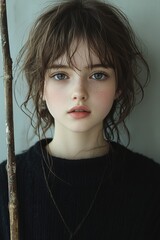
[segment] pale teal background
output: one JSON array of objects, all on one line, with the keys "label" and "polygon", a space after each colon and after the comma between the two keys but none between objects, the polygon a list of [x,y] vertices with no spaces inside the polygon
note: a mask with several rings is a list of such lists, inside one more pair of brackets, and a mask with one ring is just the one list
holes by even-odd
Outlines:
[{"label": "pale teal background", "polygon": [[[128,124],[131,134],[131,143],[128,147],[153,158],[158,162],[160,162],[160,23],[160,0],[110,0],[110,3],[114,4],[119,7],[125,12],[138,36],[144,43],[143,47],[144,49],[146,58],[150,66],[151,72],[151,81],[145,92],[145,98],[141,104],[134,111],[128,120]],[[55,1],[35,0],[7,0],[9,33],[11,53],[13,61],[14,61],[18,53],[24,42],[24,40],[30,27],[32,22],[45,6]],[[28,140],[28,130],[29,122],[26,116],[18,108],[14,102],[15,143],[16,154],[27,148],[38,139],[35,138],[30,141]],[[2,53],[0,48],[0,161],[6,158],[5,122],[4,99],[3,87]],[[23,93],[25,86],[21,86],[20,93],[18,99],[20,102],[23,97]],[[29,135],[30,137],[32,132],[30,128]]]}]

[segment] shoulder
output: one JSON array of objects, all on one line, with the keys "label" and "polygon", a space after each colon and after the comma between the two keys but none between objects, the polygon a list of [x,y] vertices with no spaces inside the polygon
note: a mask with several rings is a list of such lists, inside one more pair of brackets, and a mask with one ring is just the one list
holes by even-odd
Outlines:
[{"label": "shoulder", "polygon": [[135,152],[117,143],[112,143],[114,156],[116,162],[126,178],[127,178],[129,182],[136,181],[140,183],[147,183],[145,182],[152,183],[160,183],[160,164],[152,159],[144,155],[137,152]]},{"label": "shoulder", "polygon": [[[41,140],[36,143],[28,149],[19,154],[18,153],[15,157],[17,171],[18,170],[22,169],[21,170],[29,168],[35,168],[33,167],[37,165],[37,162],[40,162],[40,160],[43,156],[44,153],[45,155],[45,145],[48,143],[44,140]],[[5,159],[0,165],[0,178],[5,175],[6,175],[6,166],[7,162]]]}]

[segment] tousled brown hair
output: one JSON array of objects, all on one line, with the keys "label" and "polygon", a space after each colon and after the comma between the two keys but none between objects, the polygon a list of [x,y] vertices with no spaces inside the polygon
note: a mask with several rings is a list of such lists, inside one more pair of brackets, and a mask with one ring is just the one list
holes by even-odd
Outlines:
[{"label": "tousled brown hair", "polygon": [[99,1],[91,0],[72,0],[59,3],[50,7],[47,11],[40,16],[34,24],[31,30],[27,41],[21,51],[19,61],[23,61],[22,69],[28,84],[28,91],[26,99],[23,105],[27,110],[29,100],[32,99],[35,107],[31,117],[31,121],[36,114],[36,125],[34,126],[37,133],[40,126],[44,132],[54,123],[54,119],[44,105],[42,99],[45,74],[48,67],[57,59],[65,54],[67,55],[68,63],[71,64],[73,55],[70,51],[70,47],[73,41],[77,40],[77,48],[80,40],[85,40],[88,46],[89,51],[94,51],[99,58],[102,64],[108,64],[114,68],[116,74],[117,90],[121,92],[119,98],[114,101],[111,111],[104,120],[104,128],[105,136],[110,139],[116,134],[119,141],[120,139],[118,126],[122,123],[126,130],[129,137],[129,132],[125,124],[125,120],[132,110],[136,103],[136,93],[141,92],[141,99],[143,99],[144,91],[141,83],[139,79],[141,70],[144,66],[146,70],[146,80],[148,79],[149,73],[149,68],[146,62],[137,46],[135,36],[125,15],[114,6]]}]

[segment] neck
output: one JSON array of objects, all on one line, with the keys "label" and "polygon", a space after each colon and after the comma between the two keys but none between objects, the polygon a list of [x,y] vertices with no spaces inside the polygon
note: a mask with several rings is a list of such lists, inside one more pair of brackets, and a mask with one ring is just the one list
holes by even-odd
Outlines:
[{"label": "neck", "polygon": [[81,159],[97,157],[104,155],[109,151],[109,145],[103,136],[103,131],[85,132],[70,132],[70,131],[63,133],[55,130],[54,137],[53,139],[46,148],[50,155],[62,158],[69,159]]}]

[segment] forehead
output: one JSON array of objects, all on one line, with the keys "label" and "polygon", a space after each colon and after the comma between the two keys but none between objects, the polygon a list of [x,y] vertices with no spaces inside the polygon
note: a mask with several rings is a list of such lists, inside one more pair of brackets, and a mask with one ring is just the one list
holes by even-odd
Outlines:
[{"label": "forehead", "polygon": [[56,60],[54,62],[55,65],[72,65],[76,68],[80,70],[88,66],[99,64],[100,64],[100,60],[98,56],[90,49],[88,47],[87,43],[83,41],[80,41],[77,45],[77,42],[73,42],[70,46],[69,57],[67,53],[65,53],[60,57]]}]

